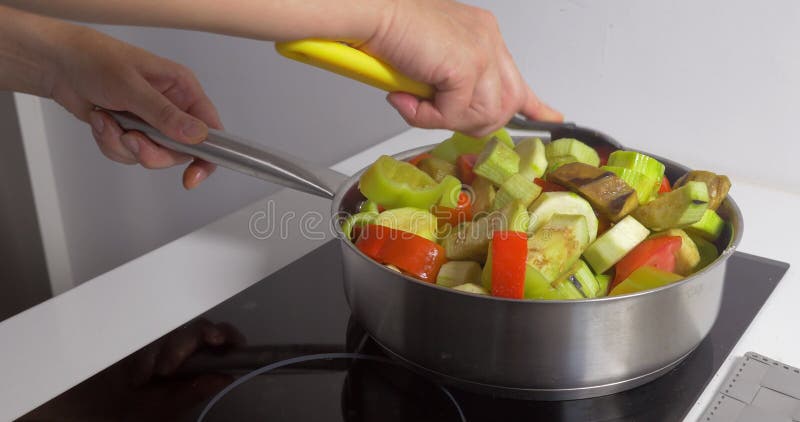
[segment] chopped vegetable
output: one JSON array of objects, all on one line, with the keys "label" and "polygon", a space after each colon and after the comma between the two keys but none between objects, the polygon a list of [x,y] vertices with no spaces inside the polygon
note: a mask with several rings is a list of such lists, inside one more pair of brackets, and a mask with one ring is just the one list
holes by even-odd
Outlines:
[{"label": "chopped vegetable", "polygon": [[494,139],[489,141],[484,149],[480,154],[473,169],[474,173],[488,179],[498,186],[503,184],[507,179],[519,171],[519,156],[508,146]]},{"label": "chopped vegetable", "polygon": [[700,271],[718,258],[719,253],[715,245],[702,237],[688,233],[689,236],[698,249],[700,258],[698,263],[695,268],[695,271]]},{"label": "chopped vegetable", "polygon": [[600,159],[595,149],[576,139],[568,138],[561,138],[553,141],[546,145],[546,156],[548,161],[557,162],[564,164],[568,162],[580,162],[594,167],[598,167],[600,163]]},{"label": "chopped vegetable", "polygon": [[634,190],[615,174],[583,163],[570,163],[562,166],[548,175],[548,180],[562,185],[579,194],[590,202],[593,207],[602,214],[606,215],[611,221],[619,221],[638,206],[638,199]]},{"label": "chopped vegetable", "polygon": [[541,187],[542,187],[542,192],[554,192],[569,191],[568,189],[562,186],[544,179],[536,178],[533,182]]},{"label": "chopped vegetable", "polygon": [[[724,220],[714,211],[710,209],[707,209],[699,220],[686,228],[687,233],[691,233],[710,241],[716,241],[724,230],[725,224]],[[692,183],[699,183],[697,182],[689,182]]]},{"label": "chopped vegetable", "polygon": [[680,280],[682,277],[676,274],[664,271],[648,266],[644,266],[631,273],[629,277],[620,283],[610,291],[609,296],[615,296],[637,292],[656,288],[664,286]]},{"label": "chopped vegetable", "polygon": [[416,166],[429,175],[437,182],[441,182],[447,176],[456,176],[456,166],[453,164],[439,158],[432,156],[421,159]]},{"label": "chopped vegetable", "polygon": [[579,258],[589,242],[588,228],[585,217],[581,215],[555,214],[549,220],[534,233],[528,241],[528,264],[540,272],[549,282],[555,281],[572,267]]},{"label": "chopped vegetable", "polygon": [[458,156],[456,163],[456,175],[461,182],[470,186],[474,181],[476,176],[473,170],[475,164],[478,156],[477,154],[463,154]]},{"label": "chopped vegetable", "polygon": [[531,181],[517,173],[508,178],[501,186],[496,195],[493,207],[496,209],[502,208],[512,201],[517,201],[521,202],[523,206],[527,208],[539,195],[542,189]]},{"label": "chopped vegetable", "polygon": [[451,208],[457,208],[458,206],[460,195],[462,191],[462,184],[456,177],[448,175],[442,181],[439,185],[439,188],[441,192],[441,196],[438,205]]},{"label": "chopped vegetable", "polygon": [[408,163],[413,164],[411,165],[417,166],[421,160],[425,159],[423,158],[431,157],[431,153],[422,153],[408,160]]},{"label": "chopped vegetable", "polygon": [[672,188],[670,184],[669,179],[665,176],[664,176],[659,187],[658,192],[659,194],[664,193],[666,193],[672,191]]},{"label": "chopped vegetable", "polygon": [[632,212],[632,216],[650,229],[657,231],[687,226],[700,220],[708,206],[708,194],[705,184],[700,182],[688,182],[687,184],[667,193],[661,195],[654,200],[637,208]]},{"label": "chopped vegetable", "polygon": [[632,250],[649,235],[649,231],[635,219],[629,215],[596,239],[583,253],[583,257],[592,268],[597,275],[605,272]]},{"label": "chopped vegetable", "polygon": [[496,191],[492,183],[488,179],[478,176],[477,176],[471,186],[472,190],[472,206],[473,216],[478,216],[485,215],[485,213],[492,211],[492,207],[496,196]]},{"label": "chopped vegetable", "polygon": [[491,251],[493,265],[491,275],[491,295],[501,297],[522,299],[524,292],[527,250],[527,237],[524,232],[508,231],[495,231],[492,238]]},{"label": "chopped vegetable", "polygon": [[611,286],[612,290],[620,283],[627,278],[637,269],[644,266],[653,267],[668,272],[674,272],[676,259],[675,257],[676,253],[681,247],[682,239],[680,236],[664,236],[645,240],[632,250],[621,260],[615,266],[615,276]]},{"label": "chopped vegetable", "polygon": [[373,223],[378,216],[378,212],[369,210],[348,216],[342,223],[342,231],[348,240],[352,240],[354,229],[365,225]]},{"label": "chopped vegetable", "polygon": [[447,161],[454,164],[458,156],[465,154],[476,154],[480,153],[491,139],[496,139],[510,148],[514,147],[513,141],[508,133],[505,129],[502,128],[497,131],[482,138],[475,138],[458,132],[454,133],[452,137],[442,142],[433,149],[429,154]]},{"label": "chopped vegetable", "polygon": [[547,169],[548,162],[546,155],[546,149],[544,143],[538,138],[526,138],[519,141],[514,149],[520,158],[519,169],[519,174],[529,180],[542,177]]},{"label": "chopped vegetable", "polygon": [[704,182],[707,186],[709,201],[709,209],[715,212],[727,196],[731,183],[727,176],[722,175],[718,175],[712,172],[693,170],[684,175],[675,182],[675,188],[685,185],[688,181]]},{"label": "chopped vegetable", "polygon": [[625,151],[619,150],[610,154],[608,160],[608,166],[612,166],[629,169],[636,172],[644,175],[659,182],[665,174],[665,166],[657,160],[651,157],[641,153],[633,151]]},{"label": "chopped vegetable", "polygon": [[439,270],[446,260],[443,248],[435,242],[413,234],[384,226],[371,224],[363,227],[355,246],[369,257],[383,264],[393,265],[405,273],[409,274],[421,280],[433,283],[436,279]]},{"label": "chopped vegetable", "polygon": [[441,206],[434,206],[432,212],[437,218],[440,227],[445,224],[449,224],[454,227],[462,223],[467,222],[472,220],[472,206],[470,197],[468,193],[462,191],[459,195],[458,203],[456,208],[453,208]]},{"label": "chopped vegetable", "polygon": [[529,217],[524,207],[517,203],[513,203],[500,210],[492,212],[480,219],[465,223],[460,225],[447,236],[442,239],[442,244],[446,252],[447,258],[451,260],[471,260],[479,262],[485,262],[492,235],[495,230],[514,230],[518,227],[527,227]]},{"label": "chopped vegetable", "polygon": [[481,282],[481,274],[482,270],[480,264],[474,261],[449,261],[442,265],[436,279],[436,284],[446,287],[453,287],[467,283],[478,284]]},{"label": "chopped vegetable", "polygon": [[594,242],[597,236],[598,230],[598,220],[591,206],[587,201],[576,194],[571,192],[544,192],[529,206],[530,216],[530,223],[527,232],[532,235],[536,230],[549,221],[554,214],[564,214],[583,215],[586,219],[589,237],[589,243]]},{"label": "chopped vegetable", "polygon": [[385,211],[375,216],[371,223],[406,232],[411,233],[429,240],[435,241],[438,225],[438,221],[436,216],[426,210],[410,207],[404,207]]},{"label": "chopped vegetable", "polygon": [[618,176],[636,191],[639,202],[641,204],[647,203],[657,191],[660,182],[656,179],[639,172],[622,167],[610,166],[604,166],[600,168],[607,171],[610,171]]},{"label": "chopped vegetable", "polygon": [[675,267],[673,272],[683,276],[688,276],[695,270],[700,261],[700,255],[697,247],[695,243],[684,230],[678,229],[672,229],[650,235],[650,238],[654,238],[666,236],[677,236],[681,238],[681,246],[675,253]]},{"label": "chopped vegetable", "polygon": [[470,283],[467,283],[456,286],[452,289],[470,293],[482,295],[487,295],[490,293],[482,287],[478,285]]},{"label": "chopped vegetable", "polygon": [[412,207],[424,209],[428,209],[442,197],[442,187],[428,175],[414,166],[406,162],[396,160],[388,156],[381,156],[373,165],[366,170],[359,180],[359,190],[369,199],[387,208]]},{"label": "chopped vegetable", "polygon": [[664,174],[665,166],[655,158],[633,151],[623,151],[604,144],[594,148],[576,139],[558,139],[546,145],[539,138],[524,138],[515,146],[507,132],[503,129],[489,136],[476,138],[457,133],[431,150],[404,162],[383,155],[361,175],[358,187],[366,199],[357,209],[358,213],[342,221],[342,229],[363,253],[390,269],[441,286],[473,294],[544,300],[571,300],[625,294],[666,285],[703,269],[719,257],[720,239],[727,238],[732,226],[714,211],[726,197],[731,184],[727,177],[704,171],[690,171],[672,185]]}]

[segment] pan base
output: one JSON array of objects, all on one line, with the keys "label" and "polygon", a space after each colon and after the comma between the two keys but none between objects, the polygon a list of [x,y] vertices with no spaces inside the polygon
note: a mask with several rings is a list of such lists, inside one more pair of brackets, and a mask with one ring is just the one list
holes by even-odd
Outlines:
[{"label": "pan base", "polygon": [[679,364],[695,350],[693,349],[665,366],[649,373],[617,382],[585,387],[556,389],[520,388],[512,388],[466,380],[448,375],[429,369],[410,361],[394,352],[373,338],[374,342],[390,357],[397,360],[411,369],[429,378],[445,385],[454,387],[468,392],[510,399],[523,400],[555,401],[585,399],[608,395],[632,389],[653,381],[671,370]]}]

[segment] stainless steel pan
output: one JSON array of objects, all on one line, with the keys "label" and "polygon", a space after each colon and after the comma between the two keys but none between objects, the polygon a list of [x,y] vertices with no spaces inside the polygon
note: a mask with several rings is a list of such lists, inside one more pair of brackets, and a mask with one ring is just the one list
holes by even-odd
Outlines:
[{"label": "stainless steel pan", "polygon": [[[657,289],[625,296],[569,301],[511,300],[465,293],[423,282],[397,273],[371,260],[346,240],[338,226],[335,231],[341,242],[346,296],[354,317],[388,353],[436,379],[470,390],[512,397],[550,400],[573,399],[605,395],[635,387],[664,374],[692,352],[711,329],[720,308],[726,263],[742,236],[742,216],[733,198],[728,198],[718,211],[734,228],[725,241],[726,248],[716,262],[685,280]],[[295,189],[332,199],[332,215],[355,212],[357,205],[364,199],[357,187],[360,172],[349,178],[333,171],[213,129],[206,141],[195,146],[175,142],[134,117],[110,111],[125,129],[142,131],[163,146],[195,156],[219,165]],[[591,145],[618,144],[599,132],[569,124],[543,124],[515,120],[516,124],[535,131],[545,138],[575,137]],[[667,167],[667,176],[673,181],[687,170],[683,165],[658,157]],[[397,158],[408,158],[426,150],[421,148],[397,154]]]}]

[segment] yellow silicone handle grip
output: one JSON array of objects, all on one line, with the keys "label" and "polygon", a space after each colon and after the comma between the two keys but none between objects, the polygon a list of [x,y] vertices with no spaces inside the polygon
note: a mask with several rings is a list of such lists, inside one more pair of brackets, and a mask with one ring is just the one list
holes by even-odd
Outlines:
[{"label": "yellow silicone handle grip", "polygon": [[389,65],[359,50],[340,42],[316,39],[305,39],[303,40],[276,43],[275,48],[282,55],[291,59],[327,70],[389,92],[406,92],[421,98],[429,99],[433,98],[434,90],[432,86],[409,78],[396,70]]}]

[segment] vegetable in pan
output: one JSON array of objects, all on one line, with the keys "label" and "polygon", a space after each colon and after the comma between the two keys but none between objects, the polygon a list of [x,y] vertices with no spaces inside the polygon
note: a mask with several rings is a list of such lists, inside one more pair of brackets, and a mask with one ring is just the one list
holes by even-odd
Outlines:
[{"label": "vegetable in pan", "polygon": [[405,162],[383,155],[362,176],[358,187],[367,200],[358,212],[345,220],[341,228],[364,254],[388,267],[424,281],[464,292],[514,299],[569,300],[627,294],[668,285],[703,269],[719,256],[720,242],[729,226],[717,212],[731,185],[727,177],[706,171],[691,171],[671,183],[661,162],[640,152],[594,148],[576,139],[559,139],[547,144],[536,138],[521,139],[515,146],[509,134],[502,129],[484,138],[474,138],[457,133],[429,151]]}]

